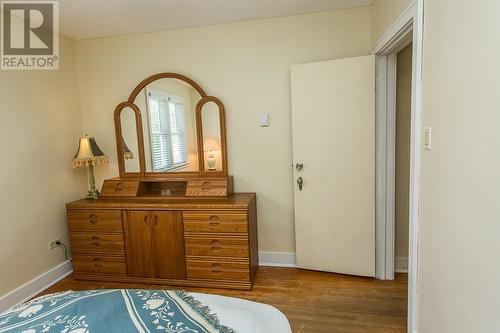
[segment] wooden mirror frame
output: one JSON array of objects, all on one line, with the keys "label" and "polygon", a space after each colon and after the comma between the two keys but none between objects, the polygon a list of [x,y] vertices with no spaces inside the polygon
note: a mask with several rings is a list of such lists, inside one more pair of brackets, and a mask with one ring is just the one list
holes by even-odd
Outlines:
[{"label": "wooden mirror frame", "polygon": [[[224,106],[218,98],[211,96],[207,96],[206,92],[193,80],[181,74],[168,72],[151,75],[140,82],[129,95],[128,100],[117,105],[114,112],[115,131],[118,163],[120,178],[148,178],[152,179],[173,178],[200,177],[226,177],[228,173],[227,166],[226,136],[225,123],[225,113]],[[195,110],[196,122],[198,159],[199,171],[177,172],[147,172],[146,170],[144,142],[141,111],[138,106],[134,103],[136,98],[147,85],[158,80],[167,78],[176,79],[183,81],[193,87],[199,94],[201,98],[197,105]],[[204,170],[203,135],[201,124],[201,110],[203,105],[208,102],[215,102],[219,109],[220,120],[221,148],[222,163],[223,171],[208,172]],[[122,138],[121,113],[126,107],[130,107],[135,113],[140,172],[127,172],[125,169],[125,161],[123,155],[123,142]]]},{"label": "wooden mirror frame", "polygon": [[[145,159],[143,135],[142,122],[141,114],[139,108],[134,103],[126,102],[121,102],[115,109],[114,114],[115,130],[118,162],[120,177],[123,178],[140,178],[144,176],[145,164]],[[139,153],[139,164],[140,172],[126,172],[125,169],[123,138],[121,122],[121,112],[127,107],[131,108],[135,114],[137,142]]]},{"label": "wooden mirror frame", "polygon": [[[225,122],[225,109],[223,103],[216,97],[212,96],[208,96],[203,98],[196,104],[196,122],[197,130],[198,152],[199,171],[201,176],[208,177],[227,177],[228,173],[227,168],[227,154]],[[204,142],[203,138],[202,117],[202,107],[209,102],[213,102],[217,105],[219,112],[220,133],[221,147],[222,171],[205,171],[204,149],[203,148]]]}]

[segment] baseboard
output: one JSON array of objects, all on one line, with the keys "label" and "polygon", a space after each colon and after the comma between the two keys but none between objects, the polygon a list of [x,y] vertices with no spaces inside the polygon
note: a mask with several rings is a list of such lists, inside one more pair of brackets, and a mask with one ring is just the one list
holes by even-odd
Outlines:
[{"label": "baseboard", "polygon": [[64,262],[26,283],[14,290],[0,297],[0,313],[5,311],[20,303],[27,301],[72,273],[73,269],[70,260]]},{"label": "baseboard", "polygon": [[295,253],[281,252],[273,252],[259,251],[259,266],[263,266],[286,267],[296,267],[296,257]]},{"label": "baseboard", "polygon": [[395,272],[402,273],[408,273],[408,257],[396,257],[395,262]]}]

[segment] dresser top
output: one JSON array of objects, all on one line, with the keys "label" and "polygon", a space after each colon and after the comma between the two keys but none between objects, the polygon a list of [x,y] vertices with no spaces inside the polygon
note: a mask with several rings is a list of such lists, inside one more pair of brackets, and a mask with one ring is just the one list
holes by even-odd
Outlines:
[{"label": "dresser top", "polygon": [[66,204],[66,209],[155,209],[178,210],[210,210],[214,209],[227,210],[246,210],[255,199],[256,193],[234,193],[226,197],[216,198],[193,197],[187,198],[183,197],[171,198],[124,197],[125,198],[101,198],[96,200],[90,199],[81,199]]}]

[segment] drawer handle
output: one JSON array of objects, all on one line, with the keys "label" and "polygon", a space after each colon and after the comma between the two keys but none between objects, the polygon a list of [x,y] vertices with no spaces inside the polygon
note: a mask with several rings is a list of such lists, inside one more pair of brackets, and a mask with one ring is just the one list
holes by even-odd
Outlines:
[{"label": "drawer handle", "polygon": [[102,244],[99,242],[91,242],[92,245],[96,246],[100,246]]},{"label": "drawer handle", "polygon": [[221,223],[217,222],[219,220],[219,216],[215,215],[213,215],[209,217],[210,223],[209,221],[209,225],[213,226],[214,227],[218,226]]},{"label": "drawer handle", "polygon": [[221,243],[217,240],[213,240],[211,243],[211,248],[212,250],[216,250],[220,249],[221,245]]},{"label": "drawer handle", "polygon": [[121,183],[117,183],[115,186],[115,192],[119,192],[123,191],[124,188],[124,184],[120,182]]},{"label": "drawer handle", "polygon": [[92,236],[91,240],[92,239],[93,240],[97,240],[101,239],[97,236]]},{"label": "drawer handle", "polygon": [[94,258],[94,266],[97,267],[102,267],[102,263],[100,261],[102,260],[99,258]]},{"label": "drawer handle", "polygon": [[212,272],[215,273],[221,273],[222,271],[221,266],[219,264],[215,263],[212,266]]},{"label": "drawer handle", "polygon": [[98,218],[96,214],[90,214],[89,217],[89,222],[93,224],[97,224],[98,220],[97,220]]},{"label": "drawer handle", "polygon": [[201,191],[208,191],[210,190],[212,186],[211,182],[204,182],[202,185],[201,189],[203,190]]}]

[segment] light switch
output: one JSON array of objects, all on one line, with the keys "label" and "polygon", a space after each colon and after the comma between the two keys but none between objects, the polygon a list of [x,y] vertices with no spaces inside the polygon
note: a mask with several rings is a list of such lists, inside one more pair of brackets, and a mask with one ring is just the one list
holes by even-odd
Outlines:
[{"label": "light switch", "polygon": [[261,114],[259,120],[260,126],[263,127],[268,127],[269,125],[269,114]]},{"label": "light switch", "polygon": [[432,148],[432,128],[430,127],[426,127],[424,130],[424,149],[427,150],[431,150]]}]

